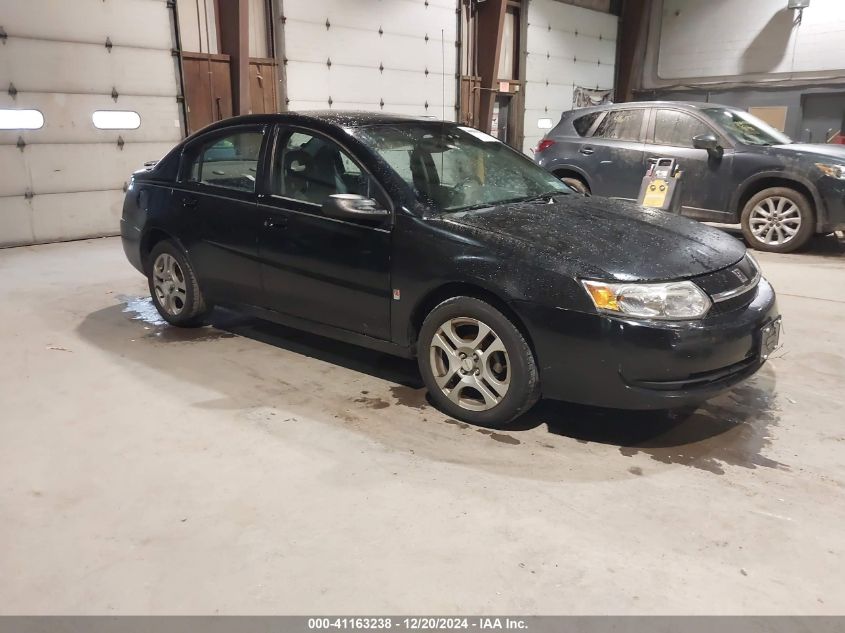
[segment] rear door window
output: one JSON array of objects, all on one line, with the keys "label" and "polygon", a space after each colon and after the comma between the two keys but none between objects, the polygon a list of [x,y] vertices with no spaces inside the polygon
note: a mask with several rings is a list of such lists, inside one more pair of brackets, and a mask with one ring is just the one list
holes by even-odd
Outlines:
[{"label": "rear door window", "polygon": [[218,136],[202,144],[193,151],[187,178],[187,181],[251,193],[255,192],[258,164],[263,138],[263,128],[254,130],[243,130],[223,136]]},{"label": "rear door window", "polygon": [[612,110],[608,112],[597,128],[593,135],[594,138],[603,138],[613,140],[628,140],[635,141],[640,139],[645,110],[641,108],[628,110]]}]

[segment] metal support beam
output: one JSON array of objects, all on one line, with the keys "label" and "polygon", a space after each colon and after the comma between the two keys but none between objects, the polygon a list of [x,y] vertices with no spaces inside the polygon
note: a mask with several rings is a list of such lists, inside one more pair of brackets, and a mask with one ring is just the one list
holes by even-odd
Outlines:
[{"label": "metal support beam", "polygon": [[248,0],[217,0],[217,5],[220,29],[220,52],[230,56],[231,62],[230,68],[232,91],[232,115],[248,114],[251,110],[249,71],[249,27]]}]

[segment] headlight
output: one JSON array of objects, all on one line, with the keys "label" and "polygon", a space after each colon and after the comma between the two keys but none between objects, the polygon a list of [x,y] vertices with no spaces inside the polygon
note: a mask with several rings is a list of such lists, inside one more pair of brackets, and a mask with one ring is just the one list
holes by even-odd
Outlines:
[{"label": "headlight", "polygon": [[845,165],[832,164],[816,163],[816,167],[826,175],[841,180],[845,179]]},{"label": "headlight", "polygon": [[598,310],[604,312],[639,318],[685,320],[702,318],[711,307],[711,300],[697,285],[689,281],[641,284],[635,283],[610,283],[598,281],[582,280],[583,285]]}]

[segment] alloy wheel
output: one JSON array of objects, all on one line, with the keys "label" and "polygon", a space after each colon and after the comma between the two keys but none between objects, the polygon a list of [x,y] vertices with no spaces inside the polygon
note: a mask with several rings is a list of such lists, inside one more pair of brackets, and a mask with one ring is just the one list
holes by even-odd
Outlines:
[{"label": "alloy wheel", "polygon": [[171,316],[177,316],[184,310],[187,300],[186,282],[183,271],[176,258],[168,253],[161,253],[156,259],[153,266],[153,285],[159,305]]},{"label": "alloy wheel", "polygon": [[490,326],[477,319],[466,317],[457,317],[444,322],[435,332],[430,344],[430,363],[436,384],[450,400],[462,408],[471,411],[486,411],[498,405],[506,396],[511,380],[511,367],[506,349],[501,339]]},{"label": "alloy wheel", "polygon": [[749,228],[756,239],[765,244],[772,245],[781,245],[787,243],[797,235],[802,223],[801,210],[791,199],[781,196],[773,196],[764,199],[754,206],[749,217]]}]

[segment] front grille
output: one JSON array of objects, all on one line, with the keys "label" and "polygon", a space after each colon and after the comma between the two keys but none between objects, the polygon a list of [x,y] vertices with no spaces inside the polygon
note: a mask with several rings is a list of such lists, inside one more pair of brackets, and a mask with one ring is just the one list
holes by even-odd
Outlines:
[{"label": "front grille", "polygon": [[760,278],[760,271],[753,259],[746,254],[739,262],[723,269],[694,278],[693,281],[710,296],[714,304],[709,314],[719,314],[743,308],[750,304],[756,295],[757,286]]}]

